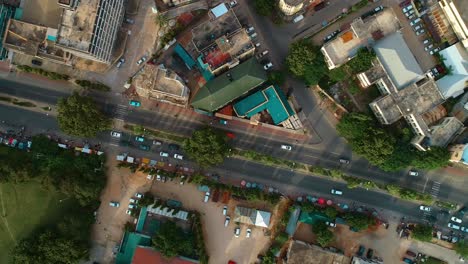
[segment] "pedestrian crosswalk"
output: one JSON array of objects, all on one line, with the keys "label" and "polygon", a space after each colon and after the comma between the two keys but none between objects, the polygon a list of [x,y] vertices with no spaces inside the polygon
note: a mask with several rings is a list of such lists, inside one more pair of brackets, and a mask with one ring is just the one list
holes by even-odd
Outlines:
[{"label": "pedestrian crosswalk", "polygon": [[441,183],[436,181],[434,181],[432,187],[430,191],[430,193],[433,198],[437,198],[437,197],[439,193]]},{"label": "pedestrian crosswalk", "polygon": [[128,105],[124,105],[120,104],[116,106],[116,111],[115,109],[114,117],[115,119],[125,121],[125,117],[127,116],[128,112]]}]

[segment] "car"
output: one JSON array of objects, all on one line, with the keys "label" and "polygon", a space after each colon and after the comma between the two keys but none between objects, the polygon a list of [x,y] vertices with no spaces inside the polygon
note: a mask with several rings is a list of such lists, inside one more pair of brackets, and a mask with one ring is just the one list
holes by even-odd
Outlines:
[{"label": "car", "polygon": [[135,204],[129,204],[128,207],[129,209],[133,209],[137,207],[136,206]]},{"label": "car", "polygon": [[366,248],[362,245],[360,245],[357,254],[356,252],[357,256],[361,257],[364,253]]},{"label": "car", "polygon": [[261,43],[256,43],[255,46],[257,48],[261,46]]},{"label": "car", "polygon": [[410,23],[411,26],[413,26],[421,22],[421,19],[419,18],[412,20]]},{"label": "car", "polygon": [[417,36],[421,35],[425,33],[425,30],[423,29],[421,29],[417,31],[416,34]]},{"label": "car", "polygon": [[328,226],[332,227],[336,227],[336,223],[332,222],[325,221],[327,222],[324,223]]},{"label": "car", "polygon": [[227,215],[227,206],[226,205],[224,206],[222,211],[223,215]]},{"label": "car", "polygon": [[339,161],[340,163],[344,164],[348,164],[351,162],[347,159],[340,158]]},{"label": "car", "polygon": [[340,190],[336,189],[332,189],[331,192],[332,194],[337,195],[341,195],[339,196],[343,195],[343,192]]},{"label": "car", "polygon": [[413,14],[409,16],[408,15],[407,19],[410,20],[414,19],[416,16],[417,15]]},{"label": "car", "polygon": [[334,31],[328,35],[322,40],[325,42],[326,42],[332,39],[337,36],[340,32],[340,30],[335,30],[337,31]]},{"label": "car", "polygon": [[408,174],[410,175],[408,176],[416,176],[414,177],[419,176],[419,173],[417,171],[411,170],[410,170]]},{"label": "car", "polygon": [[135,196],[136,198],[141,199],[143,196],[143,194],[141,193],[136,193]]},{"label": "car", "polygon": [[162,179],[160,175],[158,174],[156,178],[157,181],[161,181],[161,179]]},{"label": "car", "polygon": [[126,212],[127,215],[131,215],[132,212],[131,209],[127,209]]},{"label": "car", "polygon": [[111,136],[116,138],[120,138],[121,136],[121,132],[113,131],[111,131]]},{"label": "car", "polygon": [[162,142],[161,141],[153,140],[152,144],[158,146],[162,145]]},{"label": "car", "polygon": [[454,216],[452,218],[451,216],[451,221],[455,222],[456,223],[462,223],[462,219],[458,218]]},{"label": "car", "polygon": [[169,157],[169,154],[166,152],[160,152],[160,156],[163,157]]},{"label": "car", "polygon": [[426,51],[427,51],[431,50],[434,46],[435,45],[431,44],[427,46],[423,49]]},{"label": "car", "polygon": [[141,57],[136,63],[138,65],[139,65],[146,61],[147,59],[147,57],[145,56]]},{"label": "car", "polygon": [[456,225],[452,223],[448,223],[448,225],[447,226],[452,229],[459,230],[460,230],[460,226]]},{"label": "car", "polygon": [[227,120],[221,119],[219,120],[220,124],[225,125],[227,125],[228,121],[227,123]]},{"label": "car", "polygon": [[414,10],[409,10],[409,11],[405,13],[404,12],[405,16],[409,17],[409,16],[414,14]]},{"label": "car", "polygon": [[268,50],[264,50],[264,51],[258,54],[257,57],[258,58],[260,58],[264,56],[270,52]]},{"label": "car", "polygon": [[249,227],[246,231],[246,238],[250,238],[251,237],[251,233],[252,231]]},{"label": "car", "polygon": [[168,146],[169,150],[171,150],[176,151],[180,149],[180,146],[176,144],[169,144]]},{"label": "car", "polygon": [[135,141],[140,142],[144,142],[144,140],[145,140],[143,136],[136,136],[135,139]]},{"label": "car", "polygon": [[432,56],[433,55],[438,52],[439,52],[440,49],[438,48],[436,48],[432,50],[429,52]]},{"label": "car", "polygon": [[174,154],[173,158],[174,157],[176,159],[183,160],[183,156],[179,154]]},{"label": "car", "polygon": [[134,24],[134,20],[129,18],[125,18],[124,21],[129,24]]},{"label": "car", "polygon": [[237,2],[238,1],[234,0],[229,3],[230,7],[235,7],[237,4]]},{"label": "car", "polygon": [[205,203],[209,201],[210,193],[210,191],[206,191],[208,192],[205,192],[204,201]]},{"label": "car", "polygon": [[406,250],[406,255],[407,255],[414,258],[415,257],[418,255],[412,251],[408,250],[407,252]]},{"label": "car", "polygon": [[116,66],[118,68],[120,68],[125,61],[125,59],[124,58],[120,58]]},{"label": "car", "polygon": [[458,214],[460,218],[462,218],[466,212],[466,207],[462,207],[457,213],[457,216]]},{"label": "car", "polygon": [[234,234],[236,238],[238,238],[240,234],[240,227],[236,227],[234,231]]},{"label": "car", "polygon": [[248,27],[246,30],[247,33],[253,32],[254,31],[254,27]]},{"label": "car", "polygon": [[427,206],[422,205],[418,208],[422,211],[429,212],[431,211],[431,208]]},{"label": "car", "polygon": [[153,180],[154,179],[154,175],[150,174],[148,174],[147,177],[148,180]]},{"label": "car", "polygon": [[42,65],[42,61],[35,59],[34,58],[31,62],[33,65],[40,66]]},{"label": "car", "polygon": [[413,27],[413,30],[416,31],[420,30],[422,27],[421,25],[415,25],[417,26]]},{"label": "car", "polygon": [[407,6],[402,9],[403,13],[409,12],[408,11],[413,9],[413,6],[411,5],[409,5]]},{"label": "car", "polygon": [[269,63],[265,64],[263,68],[265,69],[263,70],[267,70],[273,67],[273,64],[271,62],[267,62]]},{"label": "car", "polygon": [[227,227],[229,225],[230,221],[231,217],[230,219],[230,216],[226,216],[224,226]]},{"label": "car", "polygon": [[133,198],[130,198],[129,201],[131,203],[137,203],[137,200]]},{"label": "car", "polygon": [[404,262],[410,264],[414,263],[413,260],[412,260],[408,258],[405,257],[401,260]]},{"label": "car", "polygon": [[257,32],[256,34],[255,32],[251,34],[250,37],[252,39],[256,38],[257,36]]},{"label": "car", "polygon": [[140,145],[139,146],[139,147],[141,150],[148,151],[150,150],[150,147],[148,145],[144,145],[142,144]]},{"label": "car", "polygon": [[108,204],[112,207],[118,207],[121,205],[119,204],[121,203],[112,201]]},{"label": "car", "polygon": [[374,9],[375,14],[376,13],[379,12],[383,10],[383,6],[381,5],[377,7]]},{"label": "car", "polygon": [[288,145],[283,145],[285,144],[281,145],[281,149],[291,151],[292,150],[292,146]]},{"label": "car", "polygon": [[140,102],[135,100],[131,100],[129,103],[130,106],[139,107],[141,106],[141,103]]},{"label": "car", "polygon": [[424,46],[425,45],[426,45],[430,43],[430,39],[426,39],[422,42]]},{"label": "car", "polygon": [[460,230],[464,232],[468,233],[468,227],[466,227],[462,226]]},{"label": "car", "polygon": [[372,259],[374,251],[373,249],[369,249],[366,255],[367,259]]}]

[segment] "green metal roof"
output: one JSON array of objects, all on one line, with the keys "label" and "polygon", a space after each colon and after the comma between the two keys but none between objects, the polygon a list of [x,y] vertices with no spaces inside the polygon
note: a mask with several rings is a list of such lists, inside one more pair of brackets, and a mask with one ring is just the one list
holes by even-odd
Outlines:
[{"label": "green metal roof", "polygon": [[117,255],[115,263],[118,264],[129,264],[133,261],[132,260],[135,250],[137,246],[150,246],[151,244],[151,239],[150,237],[145,235],[126,231],[119,251]]},{"label": "green metal roof", "polygon": [[246,117],[250,118],[256,114],[262,111],[267,110],[275,124],[276,125],[284,121],[294,114],[294,113],[288,102],[286,97],[282,91],[276,86],[270,86],[249,96],[238,102],[234,105],[234,109],[237,114],[242,117],[246,116]]},{"label": "green metal roof", "polygon": [[224,106],[244,94],[263,83],[268,79],[265,71],[261,65],[257,62],[255,58],[251,58],[243,63],[217,77],[203,86],[195,96],[191,105],[195,108],[211,112],[213,112]]}]

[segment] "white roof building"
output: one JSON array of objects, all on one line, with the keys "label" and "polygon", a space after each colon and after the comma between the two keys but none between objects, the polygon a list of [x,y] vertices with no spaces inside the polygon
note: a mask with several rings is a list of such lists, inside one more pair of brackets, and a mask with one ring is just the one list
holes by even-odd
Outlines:
[{"label": "white roof building", "polygon": [[227,13],[228,11],[228,9],[225,3],[222,3],[220,4],[212,9],[211,8],[211,13],[213,14],[215,18],[217,18]]},{"label": "white roof building", "polygon": [[467,86],[468,76],[468,53],[460,42],[439,52],[440,55],[445,59],[444,64],[448,67],[446,68],[451,68],[451,73],[446,75],[440,79],[436,82],[441,92],[446,99],[452,97],[456,97],[462,94],[464,90]]}]

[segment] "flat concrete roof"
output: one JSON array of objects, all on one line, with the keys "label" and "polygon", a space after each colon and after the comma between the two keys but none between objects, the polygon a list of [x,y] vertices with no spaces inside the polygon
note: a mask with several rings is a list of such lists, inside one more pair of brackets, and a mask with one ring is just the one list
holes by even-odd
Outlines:
[{"label": "flat concrete roof", "polygon": [[30,23],[40,25],[57,29],[60,23],[62,11],[63,9],[58,5],[57,0],[24,0],[23,5],[23,14],[21,20]]},{"label": "flat concrete roof", "polygon": [[399,90],[405,87],[409,84],[422,78],[424,74],[412,53],[403,38],[402,33],[396,32],[378,41],[373,48],[377,56],[396,88]]},{"label": "flat concrete roof", "polygon": [[287,256],[287,264],[300,264],[309,263],[332,264],[348,264],[352,261],[350,258],[341,254],[328,251],[318,246],[314,245],[307,244],[301,241],[291,240],[288,251]]},{"label": "flat concrete roof", "polygon": [[468,5],[466,1],[467,0],[453,0],[453,2],[455,5],[457,9],[465,24],[468,26]]},{"label": "flat concrete roof", "polygon": [[160,66],[148,64],[147,63],[144,67],[142,72],[133,79],[134,85],[144,89],[153,90],[157,91],[171,95],[182,97],[186,91],[185,86],[182,79],[174,72],[164,68],[164,66]]},{"label": "flat concrete roof", "polygon": [[351,23],[351,29],[343,32],[343,33],[333,40],[325,44],[322,48],[322,52],[326,53],[326,56],[332,61],[334,65],[341,65],[347,62],[350,58],[354,57],[359,49],[367,45],[371,45],[375,42],[372,33],[377,32],[381,35],[385,36],[397,31],[400,27],[399,22],[394,13],[391,9],[387,8],[381,12],[367,18],[365,20],[359,19]]},{"label": "flat concrete roof", "polygon": [[4,42],[7,45],[11,45],[15,49],[19,50],[27,54],[36,55],[40,44],[46,40],[47,34],[47,27],[42,26],[29,23],[13,19],[10,19],[7,29],[5,33]]},{"label": "flat concrete roof", "polygon": [[457,118],[453,117],[445,117],[439,124],[430,128],[432,129],[431,136],[431,146],[435,146],[446,147],[463,127],[463,123],[460,122]]},{"label": "flat concrete roof", "polygon": [[97,11],[99,0],[81,0],[76,10],[70,10],[64,9],[62,15],[62,20],[59,29],[57,43],[66,47],[87,52],[91,43],[94,26],[97,16]]},{"label": "flat concrete roof", "polygon": [[211,45],[219,38],[233,33],[242,27],[232,9],[230,9],[227,13],[215,19],[209,20],[197,26],[192,29],[193,39],[192,40],[198,51],[202,51]]}]

